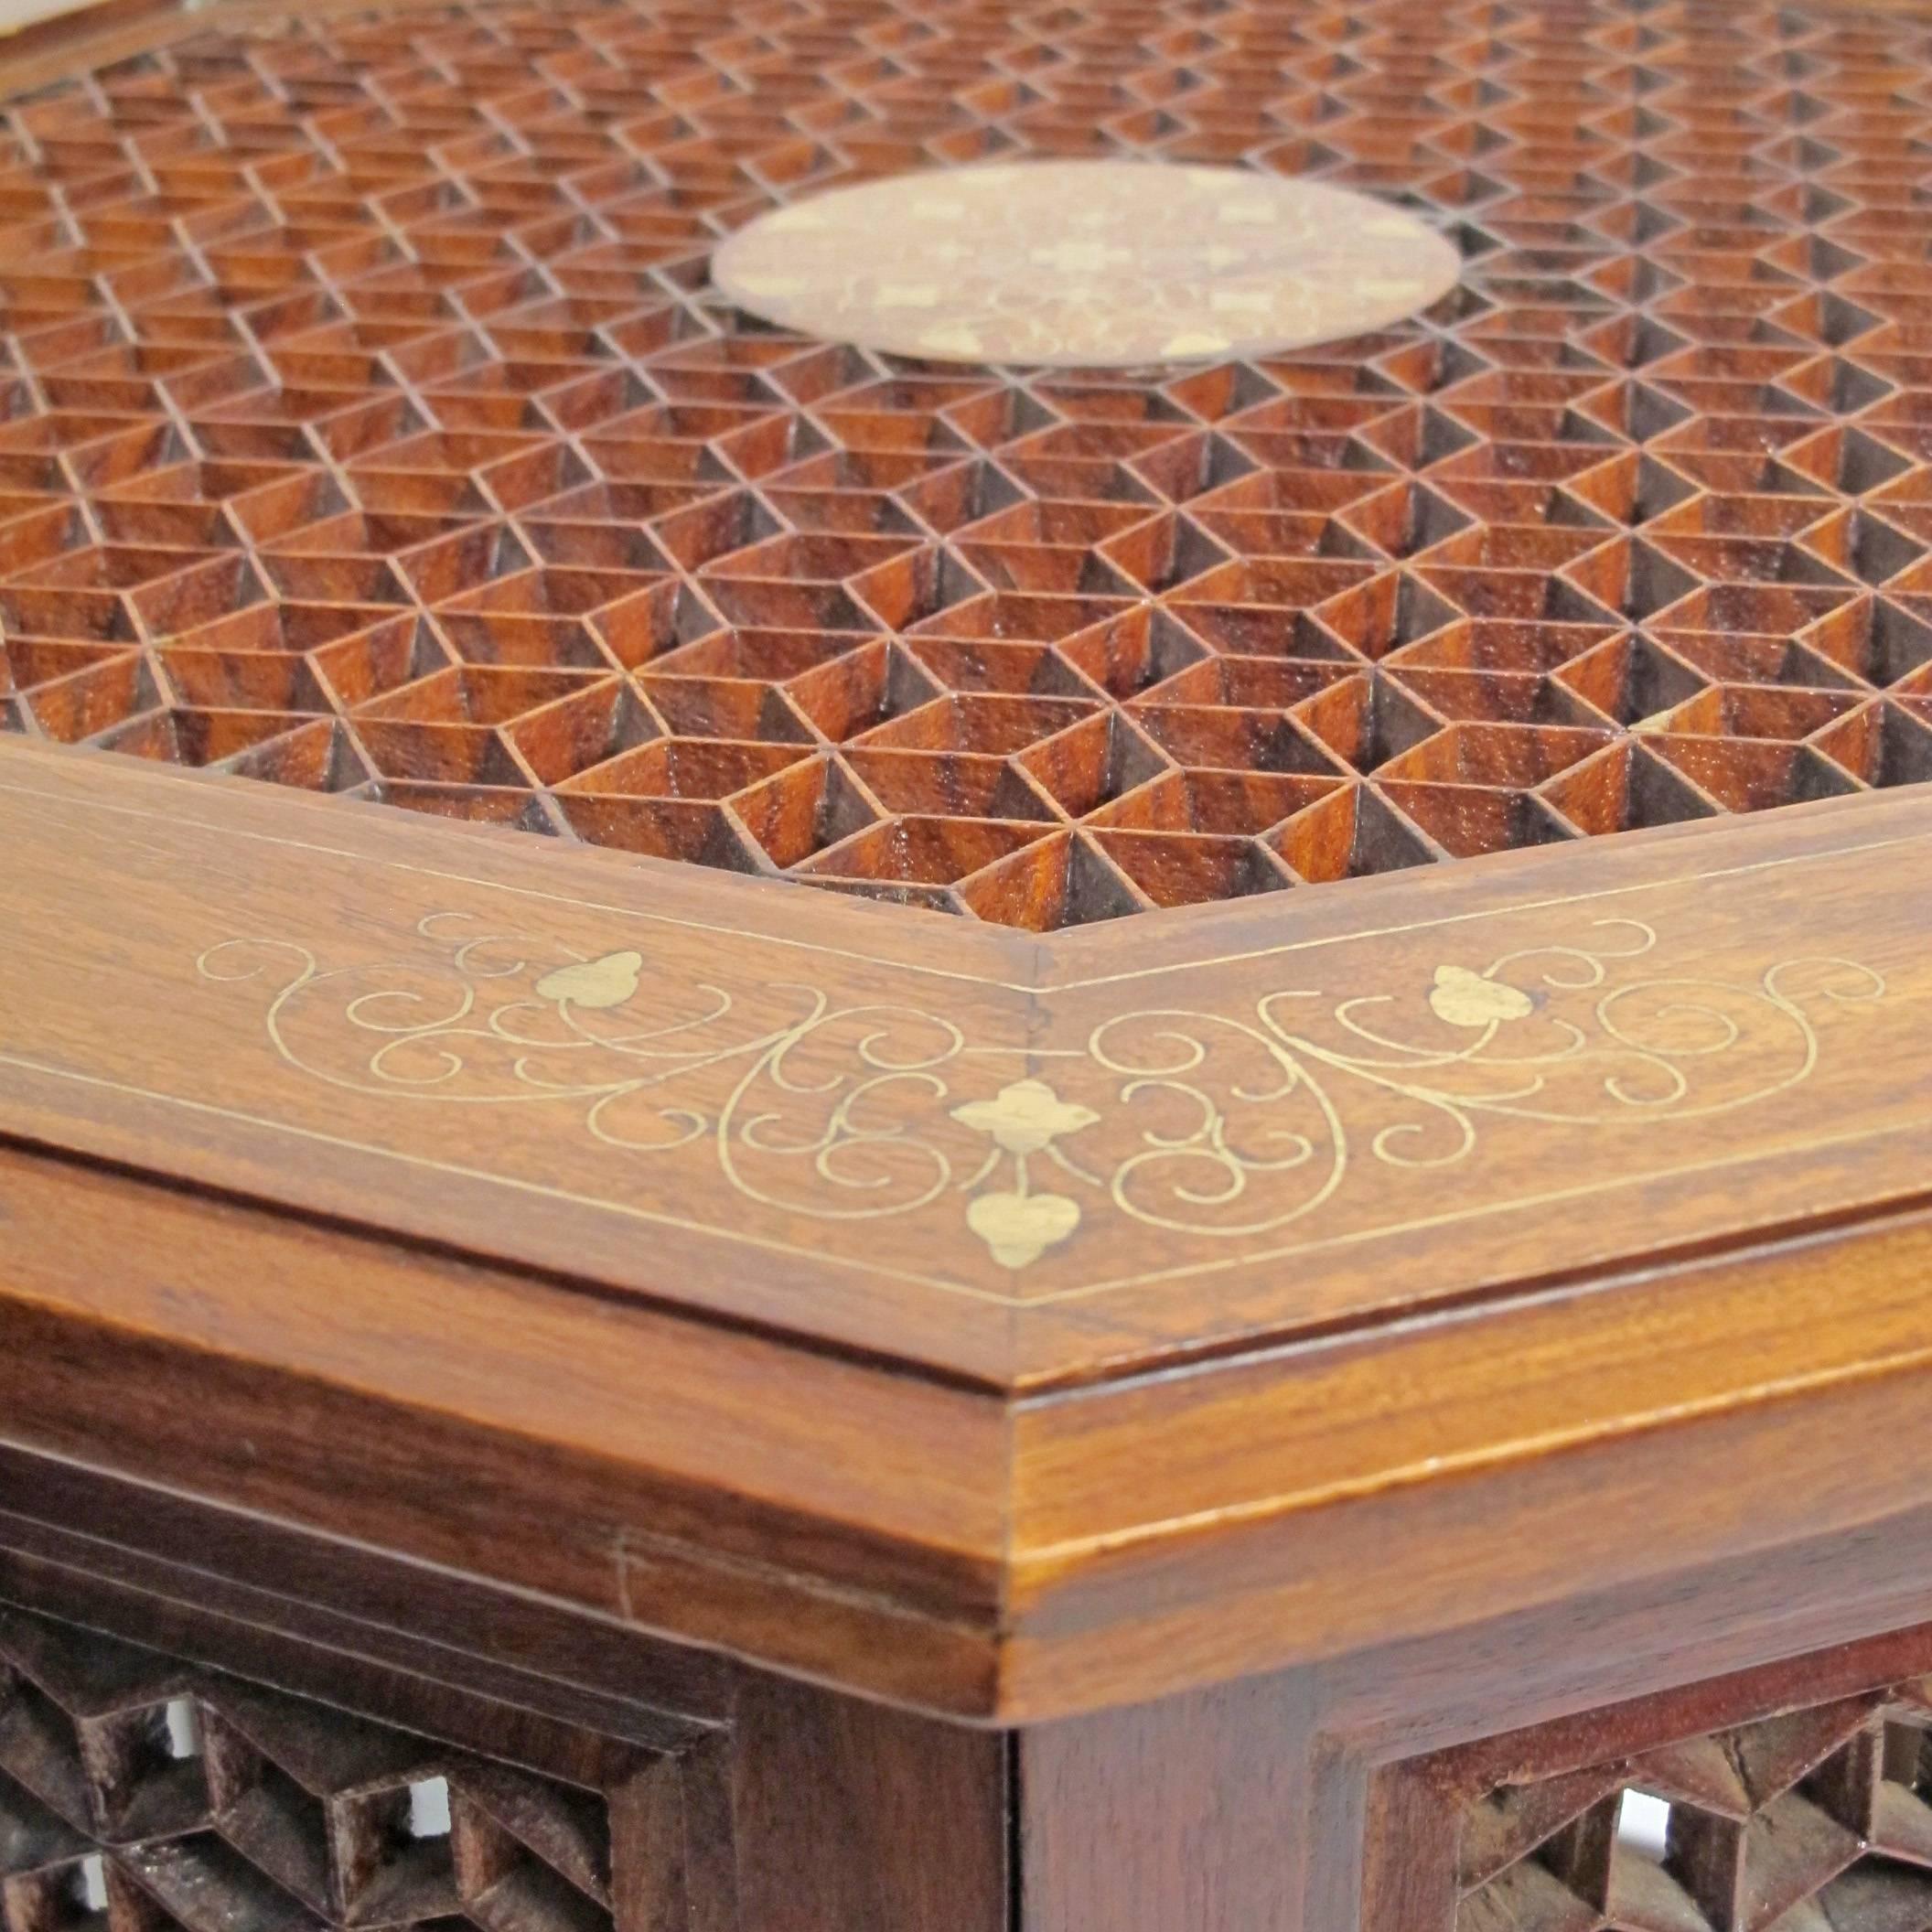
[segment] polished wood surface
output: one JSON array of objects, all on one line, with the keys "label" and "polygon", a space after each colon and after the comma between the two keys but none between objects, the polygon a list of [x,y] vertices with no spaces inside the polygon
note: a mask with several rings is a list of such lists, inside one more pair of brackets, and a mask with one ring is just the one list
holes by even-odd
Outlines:
[{"label": "polished wood surface", "polygon": [[[80,702],[145,703],[133,652],[262,698],[272,652],[183,643],[150,582],[175,556],[98,556],[134,640],[48,639],[9,624],[0,654],[0,1932],[1927,1932],[1932,1476],[1932,634],[1916,628],[1928,511],[1911,128],[1926,113],[1909,31],[1878,11],[1755,10],[1776,53],[1699,57],[1700,92],[1671,99],[1659,65],[1747,16],[1656,6],[1505,59],[1521,13],[1452,8],[1425,139],[1389,124],[1382,61],[1415,91],[1407,42],[1311,34],[1315,11],[1240,13],[1309,86],[1283,112],[1308,121],[1291,169],[1453,206],[1497,310],[1336,365],[1143,386],[1141,428],[1107,427],[1120,393],[1004,379],[999,406],[882,390],[821,494],[735,442],[785,519],[827,519],[840,538],[761,553],[779,573],[882,555],[880,524],[967,513],[934,471],[1015,465],[1038,501],[1005,535],[935,529],[970,570],[1140,572],[1143,623],[1092,639],[949,643],[937,579],[891,569],[851,591],[928,677],[1106,682],[1013,703],[1051,724],[1059,702],[1165,727],[1136,678],[1214,683],[1217,719],[1281,673],[1248,626],[1186,614],[1185,560],[1110,540],[1142,507],[1174,542],[1316,542],[1305,576],[1189,554],[1270,597],[1320,587],[1297,639],[1343,653],[1283,705],[1295,739],[1465,862],[1309,886],[1379,855],[1339,838],[1121,825],[1036,748],[1009,755],[1068,823],[1032,844],[1029,819],[939,853],[993,856],[951,884],[906,892],[952,918],[640,854],[596,839],[704,820],[755,872],[821,871],[801,819],[703,800],[593,810],[561,765],[531,786],[554,839],[375,801],[416,780],[367,778],[367,802],[152,760],[213,755],[256,727]],[[4,46],[16,95],[126,60],[86,107],[145,156],[187,15],[134,0],[27,29]],[[20,401],[0,469],[45,495],[40,417],[82,510],[111,496],[71,384],[167,388],[200,352],[72,372],[2,263]],[[1528,628],[1380,635],[1410,618],[1326,595],[1377,553],[1446,596],[1580,599],[1629,635]],[[1178,422],[1356,512],[1187,506]],[[757,109],[695,85],[653,126],[682,195],[761,138]],[[971,112],[1018,139],[1090,141],[1079,72],[1013,76]],[[1215,140],[1276,109],[1187,84],[1104,122],[1179,156],[1215,112]],[[918,38],[867,47],[858,113],[944,113]],[[42,509],[1,501],[1,575],[85,574]],[[793,11],[757,5],[724,63],[785,88]],[[823,764],[881,767],[775,672],[767,696]],[[1418,693],[1442,731],[1415,768],[1349,720]],[[199,534],[229,515],[137,472],[131,522]],[[1641,796],[1485,758],[1697,769]],[[1623,1793],[1661,1791],[1680,1814],[1660,1856],[1620,1846]],[[1217,670],[1153,651],[1153,612],[1224,628]],[[1430,652],[1603,653],[1493,682]],[[362,704],[469,701],[413,657]],[[482,418],[512,407],[418,360],[404,386]],[[727,229],[856,141],[826,125]],[[94,215],[137,244],[146,183],[95,181]],[[314,718],[250,742],[263,773],[300,778]],[[510,769],[596,752],[503,719]],[[1514,96],[1571,98],[1586,67],[1617,99],[1557,124]],[[800,423],[853,371],[789,371],[782,413]],[[850,861],[905,862],[831,813],[809,828]],[[440,810],[490,818],[517,786],[435,785]],[[71,629],[97,594],[56,582],[29,607]],[[1207,15],[1161,71],[1220,72]],[[427,323],[309,375],[359,381]],[[700,273],[657,286],[710,339]],[[650,658],[594,674],[690,699]],[[45,114],[66,182],[99,157]],[[1532,705],[1512,726],[1431,707]]]},{"label": "polished wood surface", "polygon": [[[262,791],[182,788],[146,768],[9,746],[0,752],[10,890],[34,913],[2,962],[11,1125],[48,1147],[134,1164],[163,1143],[173,1175],[289,1208],[586,1278],[599,1286],[993,1385],[1048,1386],[1382,1320],[1664,1254],[1699,1253],[1897,1206],[1916,1193],[1925,1143],[1923,1000],[1932,987],[1920,878],[1932,871],[1932,820],[1910,793],[1352,886],[1305,904],[1294,922],[1234,907],[1154,928],[1123,956],[1092,934],[1042,944],[969,928],[936,954],[924,921],[582,853],[562,866],[520,842]],[[612,973],[620,1024],[570,994],[577,969]],[[1057,1203],[1068,1219],[1027,1221],[1028,1201]]]},{"label": "polished wood surface", "polygon": [[[1702,1845],[1754,1808],[1724,1797],[1724,1766],[1735,1765],[1761,1810],[1793,1766],[1802,1803],[1834,1806],[1859,1787],[1809,1773],[1849,1744],[1877,1693],[1910,1706],[1932,1651],[1921,1612],[1932,1510],[1607,1593],[1583,1590],[1547,1608],[1293,1670],[1002,1733],[951,1726],[764,1676],[420,1567],[12,1454],[3,1467],[28,1513],[0,1516],[0,1643],[16,1669],[0,1683],[0,1711],[24,1701],[38,1721],[0,1724],[0,1777],[39,1779],[72,1709],[96,1739],[145,1735],[156,1671],[126,1669],[123,1644],[164,1652],[166,1695],[206,1696],[216,1723],[252,1712],[256,1749],[285,1757],[287,1697],[312,1701],[309,1733],[360,1742],[321,1770],[317,1802],[338,1806],[344,1761],[363,1789],[397,1774],[394,1744],[377,1761],[345,1713],[402,1732],[465,1798],[501,1788],[471,1758],[594,1788],[644,1755],[675,1783],[682,1833],[658,1796],[611,1826],[619,1862],[683,1892],[689,1923],[709,1932],[1068,1931],[1103,1924],[1112,1932],[1414,1932],[1441,1924],[1457,1888],[1458,1840],[1498,1854],[1491,1811],[1521,1819],[1505,1888],[1580,1914],[1548,1885],[1590,1873],[1563,1852],[1564,1794],[1581,1781],[1583,1807],[1626,1787],[1655,1792],[1672,1764]],[[78,1815],[134,1906],[169,1866],[149,1862],[154,1838],[194,1820],[148,1802],[134,1831]],[[61,1891],[87,1844],[15,1830],[0,1845],[0,1871],[43,1896]],[[1862,1825],[1881,1862],[1899,1862],[1899,1799]],[[1839,1932],[1896,1931],[1841,1891],[1828,1897]],[[1746,1873],[1778,1848],[1787,1802],[1744,1849]],[[59,1640],[19,1649],[20,1609],[66,1626]],[[217,1573],[267,1560],[278,1587],[236,1585]],[[137,1792],[167,1760],[133,1751],[122,1757]],[[239,1923],[232,1889],[207,1894],[219,1932]],[[243,1815],[233,1819],[242,1856],[270,1851]],[[1856,1848],[1836,1837],[1816,1890]],[[524,1903],[540,1915],[561,1896],[540,1886]],[[179,1847],[190,1869],[210,1848],[192,1837]],[[1890,1780],[1905,1787],[1903,1754],[1889,1753]],[[490,1925],[487,1883],[468,1901]]]},{"label": "polished wood surface", "polygon": [[[781,1657],[794,1668],[833,1678],[853,1668],[877,1692],[949,1709],[989,1710],[997,1698],[993,1634],[998,1624],[1002,1411],[989,1397],[661,1317],[263,1215],[9,1154],[1,1187],[7,1278],[1,1356],[8,1438],[374,1546],[509,1583],[623,1620]],[[452,1286],[459,1287],[465,1342],[454,1343]]]},{"label": "polished wood surface", "polygon": [[[198,1932],[295,1924],[336,1928],[467,1923],[489,1932],[1007,1932],[1007,1741],[720,1664],[695,1698],[692,1663],[629,1635],[606,1642],[579,1618],[566,1645],[548,1642],[564,1624],[510,1598],[470,1597],[422,1575],[403,1621],[332,1613],[309,1597],[214,1586],[206,1572],[137,1560],[103,1538],[49,1531],[0,1517],[0,1909],[11,1928],[106,1893],[102,1927],[149,1925],[157,1907]],[[335,1554],[336,1580],[369,1585],[381,1570]],[[512,1669],[471,1647],[521,1650]],[[113,1486],[94,1486],[92,1500],[115,1515]]]},{"label": "polished wood surface", "polygon": [[[43,744],[8,734],[0,755],[0,1433],[15,1449],[519,1594],[600,1631],[697,1644],[889,1701],[983,1723],[1068,1720],[1255,1673],[1348,1659],[1845,1537],[1932,1501],[1916,1459],[1869,1451],[1916,1427],[1927,1398],[1932,803],[1911,785],[1047,933],[962,919]],[[25,88],[176,33],[173,15],[131,7],[30,32],[8,71]],[[1783,488],[1842,493],[1829,434]],[[28,1468],[0,1463],[0,1508],[31,1518]],[[251,1547],[227,1581],[263,1587],[276,1558]]]},{"label": "polished wood surface", "polygon": [[[1905,89],[1923,48],[1801,8],[1636,22],[1616,3],[1453,27],[1401,0],[1303,13],[1219,6],[1195,39],[1154,0],[1028,16],[903,0],[731,20],[671,1],[288,20],[250,6],[160,46],[166,17],[134,8],[30,38],[86,72],[9,110],[16,199],[0,248],[20,377],[6,429],[7,730],[1039,930],[1904,784],[1932,774],[1927,559],[1914,116],[1857,117]],[[1065,243],[1029,232],[1027,259],[1074,316],[1159,315],[1157,366],[1062,375],[985,360],[1075,353],[1035,302],[1004,351],[971,270],[970,200],[914,180],[929,165],[1071,155],[1070,178],[1096,186],[1095,154],[1167,162],[1214,283],[1194,321],[1175,311],[1173,263],[1148,275],[1085,214]],[[853,294],[923,321],[938,370],[747,318],[809,275],[730,267],[760,217],[824,261],[837,189],[910,194],[930,252],[871,250]],[[1454,289],[1438,296],[1339,252],[1421,233]],[[1270,213],[1270,195],[1381,194],[1360,216]],[[1146,177],[1135,245],[1160,252]],[[1292,275],[1256,252],[1293,229]]]},{"label": "polished wood surface", "polygon": [[1193,1932],[1240,1932],[1295,1925],[1308,1884],[1308,1798],[1315,1741],[1310,1681],[1304,1677],[1279,1677],[1224,1685],[1148,1705],[1036,1728],[1020,1742],[1018,1843],[1024,1885],[1022,1910],[1026,1932],[1078,1932],[1100,1925],[1132,1932],[1184,1925]]},{"label": "polished wood surface", "polygon": [[[514,839],[12,746],[0,753],[17,935],[0,960],[11,1158],[3,1177],[10,1435],[945,1710],[1032,1716],[1165,1691],[1644,1574],[1675,1549],[1737,1552],[1921,1500],[1913,1465],[1883,1458],[1832,1469],[1843,1418],[1918,1401],[1927,1354],[1921,1308],[1927,902],[1904,887],[1928,837],[1916,800],[1862,801],[1349,889],[1287,935],[1238,908],[1198,915],[1103,972],[1090,935],[1035,946],[970,931],[935,965],[917,920],[585,855],[561,869]],[[1514,966],[1548,1011],[1454,1035],[1590,1021],[1634,945],[1669,1002],[1673,966],[1694,982],[1687,1074],[1688,1103],[1582,1125],[1482,1117],[1443,1212],[1379,1226],[1412,1175],[1375,1154],[1374,1133],[1445,1116],[1443,1101],[1368,1113],[1326,1238],[1230,1261],[1205,1239],[1147,1230],[1105,1197],[1054,1250],[1002,1270],[950,1197],[857,1225],[775,1216],[721,1181],[714,1136],[657,1154],[581,1136],[581,1104],[401,1105],[332,1054],[372,992],[467,1000],[428,905],[460,935],[518,933],[514,990],[636,935],[669,999],[684,973],[766,1002],[783,972],[1015,1050],[959,1057],[940,1119],[987,1146],[949,1110],[996,1107],[1020,1074],[1097,1117],[1066,1136],[1083,1168],[1111,1142],[1125,1163],[1153,1119],[1070,1045],[1110,1026],[1194,1027],[1279,993],[1291,971],[1315,989],[1387,987],[1403,1025],[1444,1031],[1429,962],[1558,950]],[[1702,1470],[1739,1502],[1722,1530],[1656,1476]],[[253,1416],[246,1442],[209,1443],[179,1390]],[[1132,1254],[1156,1281],[1055,1293]],[[1259,1076],[1239,1054],[1205,1090],[1231,1111]],[[343,971],[307,1016],[275,993]],[[1150,1020],[1164,982],[1186,989],[1186,1021]],[[1829,933],[1829,965],[1787,924],[1777,905]],[[533,1547],[515,1527],[539,1510],[564,1533]]]},{"label": "polished wood surface", "polygon": [[1932,1634],[1920,1626],[1828,1652],[1514,1731],[1388,1768],[1374,1782],[1367,1826],[1370,1855],[1360,1924],[1390,1932],[1500,1925],[1537,1932],[1557,1926],[1825,1924],[1850,1932],[1922,1923],[1932,1911],[1932,1879],[1926,1874],[1927,1807],[1922,1766]]}]

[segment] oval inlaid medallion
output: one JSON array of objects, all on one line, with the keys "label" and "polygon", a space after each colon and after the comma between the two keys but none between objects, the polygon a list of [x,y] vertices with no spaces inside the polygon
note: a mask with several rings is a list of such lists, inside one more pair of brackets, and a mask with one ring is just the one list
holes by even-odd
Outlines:
[{"label": "oval inlaid medallion", "polygon": [[828,192],[755,220],[717,251],[713,280],[735,305],[784,327],[908,356],[950,361],[1124,368],[1277,351],[1374,330],[1430,305],[1455,284],[1461,262],[1454,243],[1420,220],[1386,201],[1318,183],[1230,168],[1105,161],[1008,163],[904,176]]}]

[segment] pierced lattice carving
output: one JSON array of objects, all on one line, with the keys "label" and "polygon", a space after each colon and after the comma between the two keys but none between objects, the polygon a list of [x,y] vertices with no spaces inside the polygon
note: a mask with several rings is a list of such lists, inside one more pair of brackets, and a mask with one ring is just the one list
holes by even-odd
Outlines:
[{"label": "pierced lattice carving", "polygon": [[[1038,928],[1932,778],[1932,213],[1923,193],[1932,36],[1924,21],[1813,6],[1370,0],[1292,8],[1216,0],[1087,0],[1016,11],[1003,0],[565,1],[207,31],[13,104],[0,143],[0,325],[7,333],[0,461],[0,727]],[[710,251],[756,213],[869,176],[1025,155],[1125,155],[1305,175],[1409,204],[1460,243],[1463,285],[1425,317],[1362,341],[1127,377],[910,363],[756,327],[707,287]]]},{"label": "pierced lattice carving", "polygon": [[1916,1680],[1890,1689],[1793,1711],[1540,1780],[1500,1786],[1483,1794],[1464,1812],[1459,1838],[1457,1932],[1911,1932],[1932,1927],[1932,1680]]},{"label": "pierced lattice carving", "polygon": [[[348,1932],[377,1927],[431,1927],[448,1932],[628,1932],[617,1903],[625,1862],[639,1854],[612,1831],[612,1794],[570,1785],[22,1611],[0,1607],[0,1916],[6,1932]],[[639,1897],[654,1889],[648,1873],[630,1888]]]}]

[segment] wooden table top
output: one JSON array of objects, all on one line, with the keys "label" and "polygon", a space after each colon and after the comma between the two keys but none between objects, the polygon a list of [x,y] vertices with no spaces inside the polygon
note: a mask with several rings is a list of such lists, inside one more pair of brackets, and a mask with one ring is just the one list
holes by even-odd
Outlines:
[{"label": "wooden table top", "polygon": [[[1379,1641],[1655,1562],[1722,1492],[1724,1549],[1872,1512],[1896,1470],[1760,1491],[1739,1460],[1756,1430],[1830,1431],[1849,1391],[1918,1368],[1932,976],[1932,388],[1920,149],[1932,108],[1926,32],[1829,8],[1232,9],[754,4],[738,15],[600,4],[196,21],[138,7],[19,43],[0,243],[11,402],[0,430],[0,1384],[11,1437],[937,1709],[1029,1717]],[[754,212],[847,179],[1007,154],[1103,152],[1307,173],[1417,205],[1464,249],[1459,291],[1371,342],[1128,374],[918,366],[757,327],[706,289],[708,250]]]},{"label": "wooden table top", "polygon": [[[1932,778],[1932,533],[1921,31],[1804,8],[1663,12],[1606,1],[1512,17],[1397,0],[1291,10],[1121,1],[1032,16],[915,0],[745,9],[596,1],[183,29],[30,95],[8,116],[0,270],[13,371],[0,441],[0,722],[33,735],[1042,930]],[[838,303],[862,341],[928,317],[940,359],[918,362],[759,324],[706,281],[719,240],[775,213],[760,288],[783,317],[840,261]],[[1053,317],[1134,316],[1171,360],[1141,370],[994,367],[973,330],[1065,360]],[[1024,245],[920,181],[986,163],[984,195],[1024,231],[1027,160],[1071,225],[1002,296]],[[1185,165],[1182,208],[1157,219],[1154,196],[1075,184],[1096,157]],[[1159,265],[1192,200],[1211,286],[1179,308]],[[1323,343],[1324,314],[1393,315],[1439,291],[1442,240],[1461,251],[1462,279],[1417,317]],[[860,224],[875,247],[824,255],[826,192],[877,178]],[[1250,240],[1283,231],[1283,177],[1309,199],[1301,282]]]}]

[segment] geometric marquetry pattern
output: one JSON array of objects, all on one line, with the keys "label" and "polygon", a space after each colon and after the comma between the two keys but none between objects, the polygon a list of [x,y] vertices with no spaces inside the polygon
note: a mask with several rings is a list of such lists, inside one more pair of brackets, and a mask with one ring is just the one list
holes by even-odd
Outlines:
[{"label": "geometric marquetry pattern", "polygon": [[1491,1791],[1470,1807],[1461,1822],[1459,1932],[1927,1932],[1932,1914],[1932,1680],[1754,1722],[1594,1767]]},{"label": "geometric marquetry pattern", "polygon": [[[1637,1],[1358,0],[1301,5],[1218,0],[573,0],[314,19],[200,34],[14,104],[0,133],[0,728],[1037,927],[1932,778],[1932,28],[1905,13]],[[1139,156],[1305,175],[1401,200],[1455,238],[1465,282],[1429,315],[1365,340],[1277,358],[1122,374],[919,366],[772,331],[728,310],[705,282],[712,246],[757,212],[854,178],[1025,154]]]},{"label": "geometric marquetry pattern", "polygon": [[604,1795],[484,1760],[422,1737],[10,1608],[0,1612],[0,1920],[6,1932],[295,1932],[430,1924],[456,1932],[609,1932],[614,1925],[611,1830]]}]

